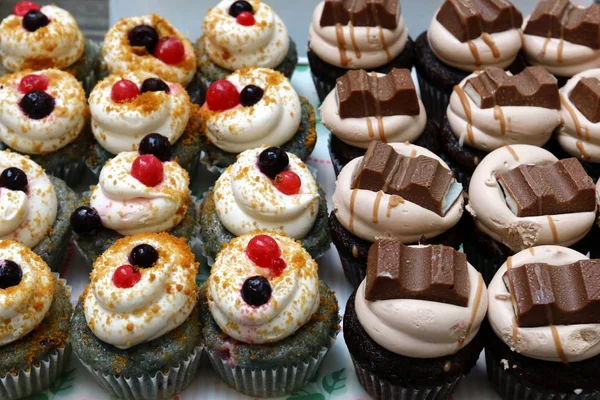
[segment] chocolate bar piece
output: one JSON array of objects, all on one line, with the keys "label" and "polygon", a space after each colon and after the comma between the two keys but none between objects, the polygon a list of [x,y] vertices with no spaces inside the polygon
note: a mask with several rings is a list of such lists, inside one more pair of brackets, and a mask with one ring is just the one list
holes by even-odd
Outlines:
[{"label": "chocolate bar piece", "polygon": [[540,263],[526,264],[509,270],[504,274],[503,279],[512,296],[517,322],[520,327],[535,327],[553,325],[600,323],[600,260],[590,260],[586,259],[571,264],[556,266]]},{"label": "chocolate bar piece", "polygon": [[600,122],[600,80],[592,77],[584,77],[586,78],[581,78],[569,95],[569,98],[575,106],[590,122],[595,123]]},{"label": "chocolate bar piece", "polygon": [[409,247],[394,239],[378,239],[369,249],[366,279],[365,298],[370,301],[397,299],[415,299],[446,303],[464,307],[468,306],[470,286],[468,274],[466,255],[457,251],[450,247],[439,245],[420,247]]},{"label": "chocolate bar piece", "polygon": [[422,207],[434,212],[442,217],[462,193],[462,186],[455,180],[452,172],[440,164],[438,160],[426,156],[408,157],[399,154],[390,146],[374,140],[369,146],[363,159],[354,172],[352,184],[352,189],[361,189],[373,191],[382,191],[387,194],[399,196]]},{"label": "chocolate bar piece", "polygon": [[507,203],[512,212],[519,217],[526,217],[596,211],[596,195],[594,182],[576,158],[561,159],[553,164],[537,165],[521,165],[511,170],[498,175],[497,179],[505,194]]},{"label": "chocolate bar piece", "polygon": [[439,10],[436,19],[454,36],[460,41],[464,42],[478,38],[484,33],[488,34],[506,31],[515,28],[520,28],[523,22],[523,18],[521,13],[509,0],[446,0]]},{"label": "chocolate bar piece", "polygon": [[320,22],[321,26],[347,25],[351,22],[353,26],[360,26],[379,27],[392,30],[396,29],[400,13],[400,5],[399,0],[325,0],[324,6]]},{"label": "chocolate bar piece", "polygon": [[416,91],[409,69],[398,69],[394,68],[386,75],[381,77],[374,73],[370,74],[363,70],[351,70],[343,76],[337,79],[337,95],[339,106],[340,118],[360,118],[372,116],[411,115],[419,115],[420,108]]},{"label": "chocolate bar piece", "polygon": [[579,7],[573,4],[568,0],[541,0],[531,15],[527,24],[524,30],[524,34],[546,37],[557,38],[561,38],[571,43],[578,44],[594,49],[600,48],[600,4],[594,4],[587,8]]},{"label": "chocolate bar piece", "polygon": [[495,106],[524,106],[541,107],[551,109],[561,109],[560,96],[556,78],[543,67],[534,66],[527,68],[517,75],[512,76],[502,69],[495,67],[488,67],[479,75],[468,80],[464,86],[464,90],[478,107],[482,109],[491,108]]}]

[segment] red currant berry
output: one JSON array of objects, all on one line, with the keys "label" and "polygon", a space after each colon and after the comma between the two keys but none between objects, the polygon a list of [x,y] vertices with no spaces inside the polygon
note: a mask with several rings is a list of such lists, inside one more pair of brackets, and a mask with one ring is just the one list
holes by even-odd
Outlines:
[{"label": "red currant berry", "polygon": [[159,59],[165,63],[169,65],[175,65],[180,63],[184,60],[185,56],[185,49],[183,44],[178,38],[172,37],[165,37],[160,39],[155,49],[154,55]]},{"label": "red currant berry", "polygon": [[142,155],[138,156],[132,165],[131,175],[145,185],[149,187],[154,187],[161,183],[163,179],[164,171],[162,162],[154,155],[149,154],[147,155]]},{"label": "red currant berry", "polygon": [[19,84],[19,88],[20,92],[25,93],[35,90],[46,91],[49,85],[49,79],[44,75],[31,74],[24,76],[21,80]]},{"label": "red currant berry", "polygon": [[141,274],[138,268],[134,267],[130,265],[123,265],[118,268],[115,271],[112,278],[114,285],[119,288],[126,289],[132,287],[139,282],[141,278]]},{"label": "red currant berry", "polygon": [[237,106],[240,102],[240,95],[236,87],[230,82],[226,80],[217,80],[210,85],[207,91],[206,98],[206,102],[210,110],[217,111],[223,111]]},{"label": "red currant berry", "polygon": [[17,2],[13,9],[13,14],[17,16],[22,17],[30,11],[35,10],[40,10],[41,8],[39,5],[34,2],[28,1],[19,1],[21,2]]},{"label": "red currant berry", "polygon": [[285,262],[281,257],[281,251],[276,241],[271,236],[265,235],[257,235],[250,240],[246,248],[246,253],[250,260],[260,267],[265,268],[272,269],[275,274],[278,276],[285,267]]},{"label": "red currant berry", "polygon": [[275,177],[274,182],[275,187],[284,194],[289,195],[293,195],[298,194],[301,186],[301,180],[299,176],[295,173],[291,171],[287,170],[288,171],[283,171]]},{"label": "red currant berry", "polygon": [[114,102],[121,103],[130,101],[136,97],[140,94],[140,90],[137,85],[133,82],[129,80],[121,79],[120,81],[116,82],[113,86],[111,90],[111,98]]},{"label": "red currant berry", "polygon": [[244,26],[251,26],[255,24],[255,19],[253,14],[249,12],[245,11],[239,14],[236,18],[237,23]]}]

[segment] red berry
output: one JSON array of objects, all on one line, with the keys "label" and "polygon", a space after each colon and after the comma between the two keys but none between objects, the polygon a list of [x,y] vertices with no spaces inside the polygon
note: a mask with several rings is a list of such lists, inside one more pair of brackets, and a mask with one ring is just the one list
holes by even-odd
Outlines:
[{"label": "red berry", "polygon": [[178,38],[172,37],[165,37],[160,39],[155,49],[154,53],[155,57],[156,57],[165,63],[171,65],[175,65],[180,63],[184,60],[185,56],[185,49],[183,44]]},{"label": "red berry", "polygon": [[301,185],[301,180],[299,176],[295,173],[291,171],[287,170],[277,175],[274,180],[274,184],[277,189],[283,193],[287,195],[294,195],[298,193],[300,189]]},{"label": "red berry", "polygon": [[252,261],[260,267],[271,269],[275,275],[279,275],[286,266],[285,262],[281,257],[281,251],[276,241],[271,236],[265,235],[257,235],[250,240],[246,248],[246,253],[250,260]]},{"label": "red berry", "polygon": [[116,287],[124,289],[132,287],[139,282],[141,278],[141,274],[138,268],[134,267],[130,265],[123,265],[118,268],[115,271],[112,278],[113,282]]},{"label": "red berry", "polygon": [[121,79],[120,81],[116,82],[113,86],[111,90],[111,97],[113,101],[119,103],[126,102],[130,101],[136,97],[140,94],[140,90],[137,85],[133,82],[129,80]]},{"label": "red berry", "polygon": [[154,187],[161,183],[163,179],[164,171],[162,162],[155,156],[150,154],[138,156],[132,165],[131,175],[145,185],[149,187]]},{"label": "red berry", "polygon": [[240,95],[237,89],[230,81],[224,80],[217,80],[210,85],[207,91],[206,98],[206,102],[210,110],[217,111],[221,111],[233,108],[240,103]]},{"label": "red berry", "polygon": [[17,16],[22,17],[30,11],[35,10],[40,10],[41,8],[39,5],[34,2],[28,1],[19,1],[21,2],[17,2],[13,9],[13,14]]},{"label": "red berry", "polygon": [[236,18],[237,23],[244,26],[251,26],[255,24],[255,19],[253,14],[247,11],[242,11]]},{"label": "red berry", "polygon": [[19,84],[19,88],[20,92],[25,93],[35,90],[46,91],[49,85],[49,79],[44,75],[31,74],[24,76],[21,80]]}]

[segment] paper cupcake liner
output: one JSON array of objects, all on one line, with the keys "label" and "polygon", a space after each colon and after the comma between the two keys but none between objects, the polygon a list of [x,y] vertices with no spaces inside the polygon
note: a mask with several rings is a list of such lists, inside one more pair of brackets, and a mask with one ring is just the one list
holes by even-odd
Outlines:
[{"label": "paper cupcake liner", "polygon": [[429,83],[426,78],[417,72],[418,82],[419,83],[421,99],[427,112],[428,118],[432,118],[439,122],[441,122],[446,114],[447,104],[448,106],[451,91],[440,89]]},{"label": "paper cupcake liner", "polygon": [[[61,270],[64,266],[67,258],[71,241],[71,234],[69,233],[68,235],[64,235],[52,253],[48,256],[43,259],[47,263],[51,270],[57,272]],[[35,253],[35,246],[33,250]]]},{"label": "paper cupcake liner", "polygon": [[472,174],[472,172],[465,169],[453,161],[449,154],[444,151],[442,151],[438,154],[450,168],[454,174],[457,181],[463,185],[463,189],[468,192],[470,181]]},{"label": "paper cupcake liner", "polygon": [[354,289],[357,289],[362,281],[365,279],[366,273],[366,265],[363,265],[355,259],[345,256],[340,253],[339,254],[345,276]]},{"label": "paper cupcake liner", "polygon": [[320,103],[322,103],[326,97],[335,87],[337,81],[324,80],[316,76],[315,74],[311,73],[315,88],[316,88],[317,94],[319,98]]},{"label": "paper cupcake liner", "polygon": [[46,170],[47,173],[60,179],[64,181],[68,186],[72,187],[78,184],[82,180],[86,170],[86,163],[84,157],[76,161],[66,161]]},{"label": "paper cupcake liner", "polygon": [[335,175],[337,179],[337,177],[342,169],[343,169],[343,165],[341,161],[337,158],[332,150],[331,145],[332,135],[334,134],[330,134],[328,140],[328,148]]},{"label": "paper cupcake liner", "polygon": [[208,171],[217,176],[219,176],[223,173],[226,168],[218,165],[212,160],[210,159],[209,155],[205,151],[201,151],[199,158],[199,160],[205,167]]},{"label": "paper cupcake liner", "polygon": [[143,400],[169,399],[186,389],[190,384],[197,372],[202,356],[203,348],[200,346],[195,348],[194,352],[185,360],[181,362],[178,366],[169,368],[166,373],[160,371],[153,374],[148,373],[138,377],[127,378],[122,376],[110,374],[106,374],[93,368],[78,358],[94,378],[98,384],[112,396],[120,399]]},{"label": "paper cupcake liner", "polygon": [[463,248],[469,262],[472,265],[481,273],[486,284],[490,282],[499,268],[506,260],[506,259],[499,255],[487,254],[477,244],[473,239],[466,239],[463,243]]}]

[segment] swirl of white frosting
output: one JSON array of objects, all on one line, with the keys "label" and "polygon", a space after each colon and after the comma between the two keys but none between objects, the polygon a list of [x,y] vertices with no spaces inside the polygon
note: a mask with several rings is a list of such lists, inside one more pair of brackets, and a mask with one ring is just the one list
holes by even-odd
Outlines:
[{"label": "swirl of white frosting", "polygon": [[130,80],[140,88],[145,79],[156,78],[156,75],[140,70],[111,75],[96,85],[90,95],[89,101],[92,118],[92,131],[99,144],[106,150],[114,154],[126,151],[137,151],[142,138],[149,133],[158,133],[168,138],[173,145],[182,135],[188,123],[191,112],[191,104],[189,96],[186,90],[176,83],[167,83],[170,89],[169,93],[161,91],[143,93],[131,101],[120,103],[114,102],[111,98],[111,92],[113,85],[122,79]]},{"label": "swirl of white frosting", "polygon": [[[121,349],[127,349],[141,343],[147,342],[160,337],[180,326],[190,315],[195,306],[198,288],[195,281],[198,265],[194,260],[194,255],[187,246],[184,238],[176,238],[166,233],[152,234],[144,233],[120,239],[94,262],[94,268],[90,276],[91,282],[82,295],[85,318],[92,332],[101,340]],[[149,244],[158,251],[159,258],[151,268],[140,268],[141,279],[131,288],[118,288],[113,282],[113,275],[120,266],[128,263],[128,255],[134,247],[141,244]]]},{"label": "swirl of white frosting", "polygon": [[461,42],[438,21],[436,12],[429,26],[427,35],[430,47],[436,57],[446,64],[464,71],[473,71],[492,66],[504,69],[511,65],[517,57],[522,45],[521,41],[522,33],[521,29],[514,28],[501,32],[483,34],[477,38],[466,42]]},{"label": "swirl of white frosting", "polygon": [[[462,195],[457,199],[443,217],[412,202],[404,200],[399,196],[360,189],[351,189],[354,171],[364,157],[360,157],[353,160],[345,166],[339,174],[332,200],[334,213],[339,222],[351,233],[363,239],[374,242],[377,237],[388,235],[399,239],[404,243],[411,243],[416,242],[423,238],[432,238],[445,232],[456,225],[462,216],[464,205],[464,201]],[[409,157],[417,157],[422,155],[438,160],[442,166],[449,169],[446,163],[439,157],[427,149],[408,143],[390,143],[397,153]]]},{"label": "swirl of white frosting", "polygon": [[225,227],[236,236],[240,236],[258,229],[276,231],[297,239],[302,239],[312,228],[317,217],[320,198],[316,181],[306,165],[294,154],[288,153],[289,159],[289,165],[288,170],[296,173],[300,178],[302,183],[298,194],[292,195],[287,195],[278,190],[271,179],[261,172],[257,164],[259,155],[266,147],[248,150],[239,155],[236,163],[226,169],[216,182],[214,190],[214,197],[217,215]]},{"label": "swirl of white frosting", "polygon": [[46,236],[56,220],[58,203],[54,188],[52,183],[41,167],[28,158],[18,154],[7,151],[0,151],[0,173],[11,166],[21,169],[27,175],[28,183],[27,192],[15,191],[5,188],[0,188],[0,240],[14,240],[22,243],[29,247],[34,247]]},{"label": "swirl of white frosting", "polygon": [[408,40],[408,30],[401,15],[394,30],[379,27],[353,26],[351,25],[321,26],[320,22],[325,2],[320,2],[313,11],[312,20],[309,30],[309,40],[310,48],[319,58],[332,65],[349,69],[373,69],[387,64],[399,55],[404,49]]},{"label": "swirl of white frosting", "polygon": [[161,183],[154,187],[150,187],[145,185],[131,175],[132,164],[139,155],[137,152],[123,152],[107,162],[100,172],[99,184],[94,187],[91,194],[90,206],[98,211],[104,227],[112,229],[125,236],[146,232],[157,232],[166,231],[178,225],[184,218],[190,201],[189,178],[187,171],[172,161],[163,163],[164,177]]},{"label": "swirl of white frosting", "polygon": [[600,123],[594,123],[588,120],[571,101],[569,97],[572,91],[580,80],[587,77],[600,79],[600,67],[582,72],[574,76],[560,89],[562,106],[561,111],[561,115],[562,123],[558,130],[557,136],[559,143],[567,153],[582,160],[596,163],[600,163]]},{"label": "swirl of white frosting", "polygon": [[263,96],[259,102],[252,106],[246,107],[239,105],[231,109],[223,111],[211,111],[205,103],[201,110],[201,115],[206,135],[215,146],[227,152],[236,153],[266,145],[273,146],[280,146],[292,138],[298,130],[301,120],[301,106],[299,97],[289,81],[284,75],[277,71],[263,68],[246,68],[235,72],[226,78],[240,91],[247,85],[256,85],[264,90]]},{"label": "swirl of white frosting", "polygon": [[555,128],[559,126],[561,119],[559,110],[540,107],[520,106],[499,106],[483,109],[479,107],[463,89],[466,82],[478,74],[471,74],[462,81],[452,92],[446,114],[452,131],[462,145],[467,145],[486,152],[490,152],[505,145],[526,144],[537,146],[543,146],[550,138]]},{"label": "swirl of white frosting", "polygon": [[23,18],[13,14],[4,19],[0,25],[0,57],[3,67],[10,71],[19,71],[27,69],[39,70],[47,68],[65,69],[80,59],[84,50],[84,37],[72,15],[67,11],[53,5],[48,5],[41,8],[41,12],[47,16],[50,21],[48,25],[40,28],[33,32],[28,31],[21,26]]},{"label": "swirl of white frosting", "polygon": [[476,168],[471,179],[469,190],[469,202],[467,209],[474,217],[477,228],[485,234],[502,243],[514,251],[518,251],[533,246],[553,244],[565,246],[570,246],[585,237],[594,224],[596,211],[528,217],[517,217],[508,206],[504,195],[497,181],[496,175],[512,170],[520,165],[533,164],[552,163],[559,161],[553,154],[542,148],[526,145],[514,145],[500,148],[488,154]]},{"label": "swirl of white frosting", "polygon": [[[245,251],[249,241],[257,234],[262,234],[258,231],[253,234],[243,235],[232,240],[217,256],[208,281],[208,302],[210,311],[215,321],[226,335],[245,343],[256,344],[276,342],[293,334],[311,319],[312,315],[317,311],[320,304],[318,270],[317,264],[300,244],[289,237],[272,233],[266,233],[278,242],[286,266],[279,276],[272,276],[270,270],[259,267],[248,258]],[[257,307],[248,304],[242,299],[241,289],[247,279],[256,275],[263,276],[269,280],[272,290],[272,294],[267,304]]]},{"label": "swirl of white frosting", "polygon": [[208,11],[203,21],[204,43],[208,54],[212,61],[223,68],[233,71],[247,67],[255,67],[276,68],[285,58],[289,48],[289,35],[286,27],[278,15],[273,11],[271,7],[259,0],[250,1],[254,11],[255,24],[248,26],[241,25],[229,13],[229,8],[236,0],[223,0]]},{"label": "swirl of white frosting", "polygon": [[[532,327],[520,327],[516,325],[515,312],[511,299],[511,295],[503,279],[508,267],[515,268],[531,263],[546,263],[550,265],[563,265],[587,259],[586,256],[569,248],[549,245],[529,248],[518,253],[508,259],[499,269],[490,283],[488,291],[489,299],[488,319],[495,334],[513,350],[527,357],[554,362],[576,362],[592,358],[600,354],[600,324],[581,324]],[[561,347],[566,360],[562,360],[558,346]]]},{"label": "swirl of white frosting", "polygon": [[361,325],[372,339],[381,346],[396,354],[418,358],[434,358],[452,355],[470,343],[478,332],[487,312],[488,298],[487,290],[481,274],[470,264],[468,264],[469,290],[469,299],[467,307],[438,302],[410,299],[398,299],[374,301],[368,301],[365,297],[366,279],[361,283],[357,291],[355,301],[356,314]]},{"label": "swirl of white frosting", "polygon": [[46,263],[37,255],[23,244],[9,240],[0,240],[0,265],[5,261],[13,261],[21,268],[22,278],[19,284],[5,289],[0,289],[0,346],[13,342],[25,336],[37,327],[44,319],[52,303],[54,295],[56,280]]},{"label": "swirl of white frosting", "polygon": [[[111,73],[123,73],[134,70],[144,70],[156,75],[168,82],[176,82],[186,87],[192,80],[196,71],[196,58],[192,44],[165,19],[155,14],[151,14],[144,16],[122,18],[113,26],[106,33],[102,49],[103,57]],[[160,38],[167,37],[174,37],[180,40],[184,46],[185,54],[183,61],[175,65],[168,65],[153,55],[146,52],[138,52],[133,50],[128,37],[129,32],[138,25],[149,25],[156,30]]]},{"label": "swirl of white frosting", "polygon": [[75,140],[85,127],[89,119],[89,114],[84,90],[79,82],[71,74],[54,69],[33,73],[37,75],[45,75],[49,81],[47,92],[55,99],[55,108],[50,115],[42,119],[37,120],[29,118],[21,109],[19,104],[24,94],[19,91],[19,84],[22,78],[30,74],[30,70],[4,76],[0,80],[0,141],[20,152],[28,154],[41,154],[53,152],[67,145]]}]

